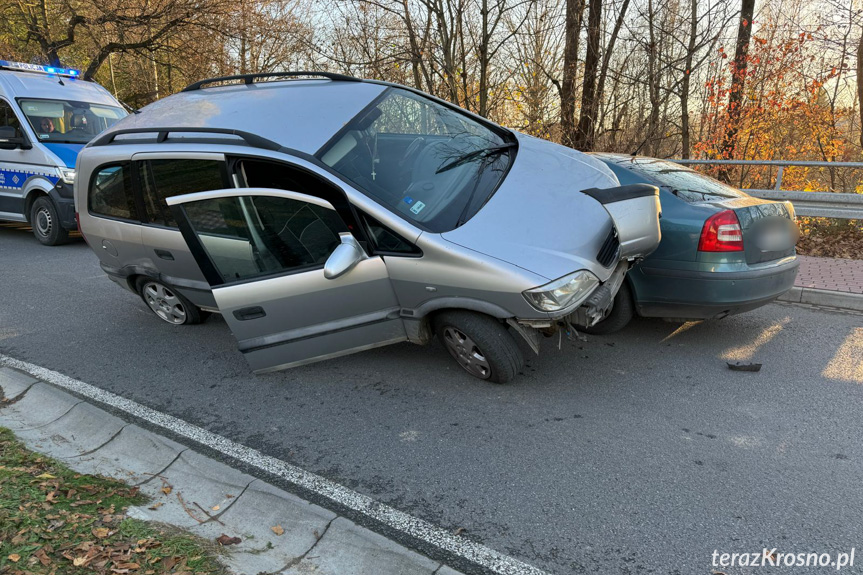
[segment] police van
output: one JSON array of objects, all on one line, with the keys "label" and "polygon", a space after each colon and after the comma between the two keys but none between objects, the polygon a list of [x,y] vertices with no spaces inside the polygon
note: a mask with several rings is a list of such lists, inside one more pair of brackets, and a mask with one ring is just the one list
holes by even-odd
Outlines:
[{"label": "police van", "polygon": [[79,151],[100,132],[127,115],[121,104],[103,87],[94,82],[82,80],[77,70],[0,60],[0,220],[30,223],[37,240],[46,245],[56,245],[66,242],[69,231],[77,229],[73,193],[76,160]]}]

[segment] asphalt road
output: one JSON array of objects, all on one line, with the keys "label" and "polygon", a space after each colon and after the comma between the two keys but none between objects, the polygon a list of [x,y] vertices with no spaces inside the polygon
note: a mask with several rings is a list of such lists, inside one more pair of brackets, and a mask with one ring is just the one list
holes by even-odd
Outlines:
[{"label": "asphalt road", "polygon": [[[438,344],[425,348],[404,344],[265,376],[251,375],[224,322],[217,315],[201,326],[175,328],[154,318],[141,301],[107,280],[84,242],[53,248],[42,247],[25,231],[0,228],[0,353],[47,367],[166,412],[317,473],[442,526],[466,529],[465,535],[554,573],[712,573],[712,552],[753,552],[775,547],[782,552],[846,552],[857,546],[857,569],[863,570],[863,488],[863,316],[777,304],[718,322],[679,325],[639,320],[620,334],[580,342],[544,340],[542,356],[530,360],[524,374],[507,386],[486,385],[465,375]],[[725,359],[763,362],[761,373],[730,372]],[[730,575],[760,570],[722,568]]]}]

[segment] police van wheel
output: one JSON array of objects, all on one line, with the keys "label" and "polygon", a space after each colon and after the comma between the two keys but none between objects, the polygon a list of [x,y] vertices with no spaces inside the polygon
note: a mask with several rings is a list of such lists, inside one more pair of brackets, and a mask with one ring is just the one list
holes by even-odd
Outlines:
[{"label": "police van wheel", "polygon": [[35,236],[43,245],[54,246],[68,242],[68,231],[62,227],[58,213],[52,201],[47,196],[41,196],[35,200],[31,208],[30,217],[30,222]]}]

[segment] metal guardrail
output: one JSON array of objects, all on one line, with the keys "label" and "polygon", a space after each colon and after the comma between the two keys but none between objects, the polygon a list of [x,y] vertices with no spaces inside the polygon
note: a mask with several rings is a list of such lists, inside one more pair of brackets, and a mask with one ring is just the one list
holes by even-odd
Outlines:
[{"label": "metal guardrail", "polygon": [[776,182],[774,188],[769,190],[757,189],[743,189],[746,193],[762,199],[792,202],[798,215],[816,217],[825,217],[843,219],[863,219],[863,194],[853,193],[794,191],[781,189],[784,170],[788,166],[802,167],[863,169],[863,162],[785,161],[781,160],[694,160],[674,159],[670,161],[685,165],[720,165],[743,166],[777,166]]}]

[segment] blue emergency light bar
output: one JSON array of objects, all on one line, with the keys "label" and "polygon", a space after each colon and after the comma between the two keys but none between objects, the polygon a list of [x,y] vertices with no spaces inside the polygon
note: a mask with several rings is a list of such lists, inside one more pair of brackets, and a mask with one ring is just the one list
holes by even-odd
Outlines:
[{"label": "blue emergency light bar", "polygon": [[25,63],[0,60],[0,68],[5,69],[22,71],[49,74],[71,77],[75,78],[80,77],[81,73],[79,70]]}]

